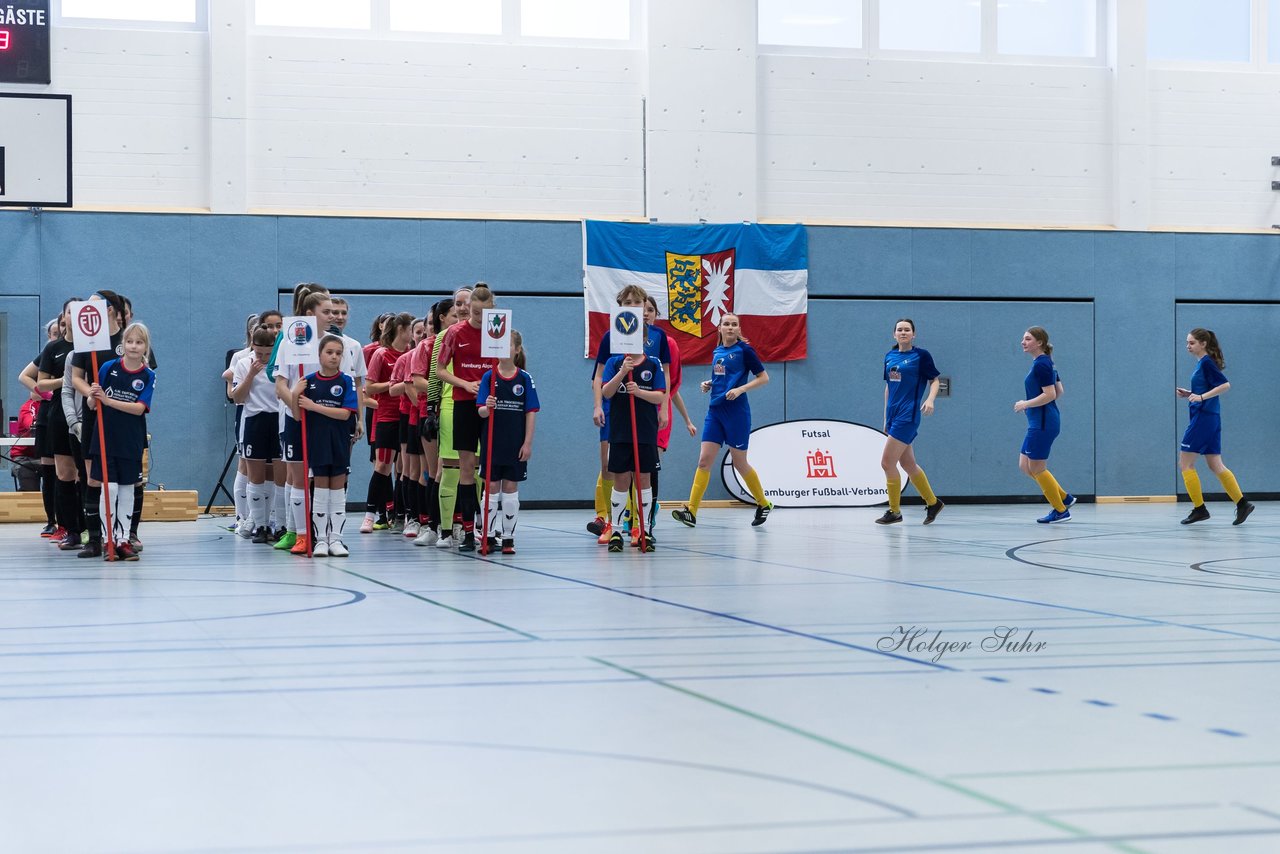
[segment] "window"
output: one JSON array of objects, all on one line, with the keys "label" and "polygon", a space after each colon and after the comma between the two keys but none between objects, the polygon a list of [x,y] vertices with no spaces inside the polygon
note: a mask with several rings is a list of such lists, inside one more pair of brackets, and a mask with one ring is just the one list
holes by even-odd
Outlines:
[{"label": "window", "polygon": [[390,0],[390,30],[397,31],[492,35],[501,35],[503,31],[502,0],[420,0]]},{"label": "window", "polygon": [[1224,62],[1249,62],[1251,57],[1251,0],[1148,0],[1148,58],[1155,60]]},{"label": "window", "polygon": [[804,46],[854,49],[863,47],[863,6],[861,0],[758,0],[758,42],[762,44],[788,46]]},{"label": "window", "polygon": [[304,28],[371,29],[371,0],[256,0],[254,22],[260,26],[270,26]]},{"label": "window", "polygon": [[997,51],[1002,54],[1033,56],[1091,57],[1098,54],[1097,0],[999,0],[997,12]]},{"label": "window", "polygon": [[520,0],[520,35],[528,37],[570,38],[585,39],[629,40],[631,35],[630,0]]},{"label": "window", "polygon": [[881,48],[893,50],[978,53],[982,46],[982,7],[979,0],[881,0],[879,7],[880,21],[879,44]]},{"label": "window", "polygon": [[202,21],[203,5],[195,0],[61,0],[60,18],[72,18],[102,20],[195,24]]},{"label": "window", "polygon": [[1267,10],[1267,23],[1268,31],[1266,60],[1271,63],[1280,63],[1280,0],[1270,0]]}]

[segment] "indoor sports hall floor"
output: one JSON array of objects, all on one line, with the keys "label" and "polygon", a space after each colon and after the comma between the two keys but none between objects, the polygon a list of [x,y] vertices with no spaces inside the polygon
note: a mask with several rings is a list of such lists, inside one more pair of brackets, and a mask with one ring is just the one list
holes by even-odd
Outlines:
[{"label": "indoor sports hall floor", "polygon": [[[1016,851],[1274,852],[1280,849],[1280,515],[1265,503],[1243,528],[1230,526],[1229,504],[1212,504],[1213,520],[1188,528],[1177,525],[1188,506],[1077,506],[1068,525],[1037,526],[1040,505],[952,506],[929,528],[911,506],[906,524],[883,529],[871,523],[881,510],[777,511],[762,530],[749,528],[750,511],[705,510],[696,531],[663,520],[656,554],[609,555],[583,531],[586,512],[525,512],[515,557],[451,557],[386,534],[349,536],[352,557],[309,562],[238,540],[213,521],[143,525],[143,561],[109,565],[55,553],[28,524],[1,528],[0,670],[0,849],[15,852],[853,852]],[[981,642],[1000,627],[1016,628],[1024,650],[984,651]],[[898,648],[898,628],[922,630],[934,650]]]}]

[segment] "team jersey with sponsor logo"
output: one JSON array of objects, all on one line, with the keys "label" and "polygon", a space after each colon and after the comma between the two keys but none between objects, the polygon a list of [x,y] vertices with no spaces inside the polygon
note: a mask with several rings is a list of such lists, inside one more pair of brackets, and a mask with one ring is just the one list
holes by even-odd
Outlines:
[{"label": "team jersey with sponsor logo", "polygon": [[928,350],[916,347],[904,352],[895,347],[885,355],[883,376],[888,388],[888,396],[886,410],[886,422],[890,424],[896,422],[919,423],[921,403],[926,385],[940,374]]},{"label": "team jersey with sponsor logo", "polygon": [[[380,347],[374,354],[368,366],[367,382],[371,384],[394,382],[392,374],[397,361],[404,353],[389,347]],[[373,397],[378,402],[374,417],[375,423],[398,422],[400,411],[400,400],[392,396],[387,390]]]},{"label": "team jersey with sponsor logo", "polygon": [[[121,359],[113,359],[100,367],[98,381],[105,395],[115,401],[127,403],[142,403],[149,412],[155,383],[155,373],[145,364],[136,371],[127,371]],[[146,443],[145,423],[142,415],[133,415],[107,405],[102,405],[102,421],[108,455],[141,461]],[[91,453],[98,452],[98,430],[91,428],[86,431],[90,436],[89,448]]]},{"label": "team jersey with sponsor logo", "polygon": [[[495,466],[519,463],[519,451],[526,438],[526,413],[539,411],[540,406],[534,382],[526,371],[518,369],[511,377],[502,376],[501,370],[497,370],[496,387],[492,394],[498,399],[494,410],[489,417],[494,419],[492,461]],[[481,378],[478,402],[483,402],[489,395],[494,372],[487,371]],[[482,454],[488,435],[487,424],[481,430]]]},{"label": "team jersey with sponsor logo", "polygon": [[[632,443],[630,409],[632,402],[626,399],[627,393],[625,379],[614,396],[609,421],[610,443]],[[656,444],[657,436],[658,409],[656,405],[636,396],[634,401],[636,417],[636,442],[640,444]],[[645,362],[631,370],[631,378],[641,390],[666,390],[666,380],[660,363],[650,355]],[[619,373],[626,357],[622,355],[615,355],[606,362],[602,381],[607,384]]]},{"label": "team jersey with sponsor logo", "polygon": [[[451,371],[458,378],[465,381],[479,381],[483,374],[493,366],[494,358],[481,358],[481,329],[471,326],[469,321],[464,320],[458,322],[447,331],[436,364],[452,364]],[[474,401],[476,396],[457,386],[453,386],[452,397],[454,401]]]},{"label": "team jersey with sponsor logo", "polygon": [[717,346],[713,352],[712,365],[712,382],[709,406],[714,407],[748,407],[746,395],[741,395],[733,400],[728,400],[725,395],[731,389],[738,388],[749,382],[749,375],[757,375],[765,371],[764,367],[754,349],[744,341],[740,340],[729,347]]}]

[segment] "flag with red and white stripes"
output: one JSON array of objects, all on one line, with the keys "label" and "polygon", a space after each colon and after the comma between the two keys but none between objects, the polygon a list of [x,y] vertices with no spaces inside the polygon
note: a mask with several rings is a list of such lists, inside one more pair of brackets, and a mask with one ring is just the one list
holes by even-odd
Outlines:
[{"label": "flag with red and white stripes", "polygon": [[807,233],[802,225],[723,224],[673,225],[604,222],[584,221],[584,286],[586,321],[585,355],[591,358],[607,327],[618,292],[627,285],[640,285],[658,304],[659,325],[677,342],[685,364],[708,364],[718,340],[717,328],[724,313],[737,314],[744,334],[764,362],[804,359],[807,353]]}]

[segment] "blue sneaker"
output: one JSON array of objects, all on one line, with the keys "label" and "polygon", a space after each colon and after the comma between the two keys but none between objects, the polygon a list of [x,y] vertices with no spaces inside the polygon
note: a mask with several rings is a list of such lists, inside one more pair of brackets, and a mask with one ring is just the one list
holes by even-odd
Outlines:
[{"label": "blue sneaker", "polygon": [[1076,497],[1071,494],[1067,494],[1063,500],[1065,507],[1070,507],[1074,505],[1077,501]]},{"label": "blue sneaker", "polygon": [[1051,510],[1050,513],[1043,517],[1037,519],[1038,523],[1048,524],[1068,521],[1071,517],[1069,510],[1058,511],[1056,510]]}]

